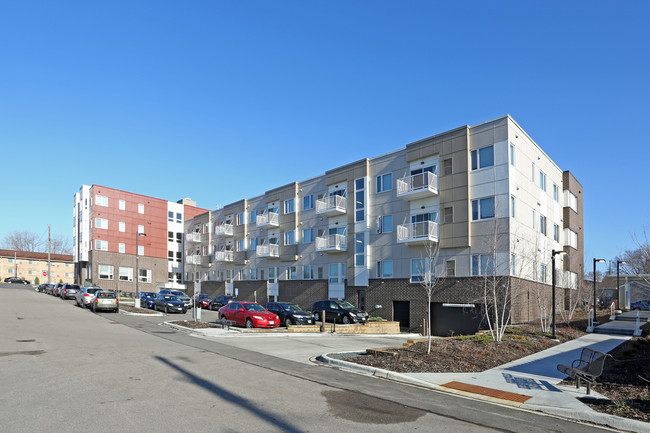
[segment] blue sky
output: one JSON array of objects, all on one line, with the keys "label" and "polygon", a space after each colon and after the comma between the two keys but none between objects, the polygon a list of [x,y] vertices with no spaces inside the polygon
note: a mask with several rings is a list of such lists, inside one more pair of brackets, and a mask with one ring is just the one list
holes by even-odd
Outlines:
[{"label": "blue sky", "polygon": [[570,169],[584,186],[585,257],[611,257],[634,246],[630,234],[650,225],[650,194],[646,189],[650,153],[646,126],[650,117],[650,25],[650,2],[548,1],[481,1],[447,2],[419,1],[108,1],[5,1],[0,10],[0,144],[5,196],[0,219],[0,238],[17,229],[45,234],[50,223],[54,234],[72,234],[72,197],[82,184],[99,184],[170,200],[190,197],[210,209],[295,181],[307,179],[343,164],[398,149],[413,141],[467,124],[474,125],[509,113],[563,170]]}]

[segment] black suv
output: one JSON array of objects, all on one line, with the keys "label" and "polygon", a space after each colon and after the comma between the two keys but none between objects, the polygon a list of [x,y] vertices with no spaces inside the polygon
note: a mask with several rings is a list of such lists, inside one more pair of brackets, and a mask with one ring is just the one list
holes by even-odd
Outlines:
[{"label": "black suv", "polygon": [[368,319],[368,313],[359,309],[347,301],[327,300],[322,300],[314,303],[311,310],[313,312],[315,321],[320,321],[322,312],[325,311],[325,315],[326,321],[336,322],[340,322],[344,324],[355,323],[366,323]]},{"label": "black suv", "polygon": [[306,311],[296,304],[292,304],[275,302],[270,302],[265,305],[266,309],[278,315],[280,321],[288,327],[292,325],[313,324],[314,322],[314,316],[310,311]]},{"label": "black suv", "polygon": [[212,310],[219,310],[222,306],[226,305],[235,298],[231,297],[233,296],[228,296],[223,295],[219,296],[216,296],[209,304],[209,309]]}]

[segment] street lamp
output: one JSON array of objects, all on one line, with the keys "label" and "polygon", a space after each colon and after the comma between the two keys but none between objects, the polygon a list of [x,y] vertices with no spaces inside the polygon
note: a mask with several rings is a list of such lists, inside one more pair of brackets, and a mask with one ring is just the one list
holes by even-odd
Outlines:
[{"label": "street lamp", "polygon": [[593,319],[594,319],[593,323],[595,324],[599,323],[596,318],[596,263],[599,262],[604,262],[607,260],[603,259],[598,259],[594,258],[593,261],[593,307],[594,315]]},{"label": "street lamp", "polygon": [[552,252],[552,339],[555,340],[557,339],[556,334],[556,307],[555,286],[556,282],[555,269],[555,256],[558,255],[567,254],[566,251],[560,250],[562,251],[557,251],[553,249]]},{"label": "street lamp", "polygon": [[616,297],[616,308],[619,309],[620,299],[619,286],[620,288],[619,277],[620,272],[619,265],[621,264],[625,264],[628,262],[624,261],[617,260],[617,278]]},{"label": "street lamp", "polygon": [[140,308],[139,287],[139,237],[142,236],[147,236],[145,235],[147,234],[138,232],[136,236],[136,295],[134,300],[134,304],[135,308]]}]

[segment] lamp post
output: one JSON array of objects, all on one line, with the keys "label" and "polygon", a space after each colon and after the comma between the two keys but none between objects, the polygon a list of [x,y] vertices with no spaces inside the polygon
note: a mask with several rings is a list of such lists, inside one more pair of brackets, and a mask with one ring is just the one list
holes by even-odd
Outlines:
[{"label": "lamp post", "polygon": [[555,340],[557,339],[556,334],[556,307],[555,286],[556,282],[555,269],[555,256],[557,255],[568,254],[562,250],[560,251],[552,250],[552,339]]},{"label": "lamp post", "polygon": [[134,300],[134,304],[135,308],[140,308],[139,287],[139,237],[142,236],[147,236],[145,235],[147,234],[138,232],[136,235],[136,295]]},{"label": "lamp post", "polygon": [[596,319],[596,287],[596,263],[599,262],[604,262],[607,260],[603,259],[598,259],[594,258],[593,261],[593,309],[594,313],[593,322],[595,324],[599,323]]},{"label": "lamp post", "polygon": [[617,260],[617,278],[616,297],[616,308],[619,309],[620,299],[619,287],[620,287],[619,279],[620,273],[619,265],[621,264],[625,264],[628,262],[624,261]]}]

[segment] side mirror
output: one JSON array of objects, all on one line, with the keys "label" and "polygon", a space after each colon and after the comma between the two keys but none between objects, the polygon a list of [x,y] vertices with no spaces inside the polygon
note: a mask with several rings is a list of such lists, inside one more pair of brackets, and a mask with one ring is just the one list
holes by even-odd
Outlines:
[{"label": "side mirror", "polygon": [[241,308],[237,311],[243,312],[244,310],[245,309]]}]

